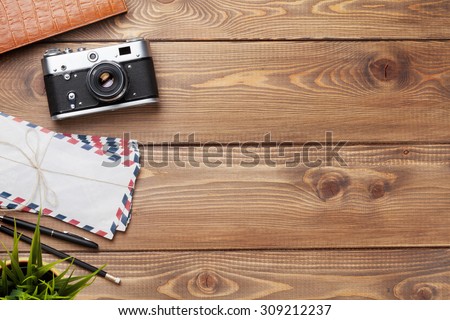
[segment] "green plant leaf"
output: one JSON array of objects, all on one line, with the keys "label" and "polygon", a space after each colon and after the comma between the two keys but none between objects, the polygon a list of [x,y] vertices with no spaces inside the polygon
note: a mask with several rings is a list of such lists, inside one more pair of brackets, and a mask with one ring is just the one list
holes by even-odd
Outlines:
[{"label": "green plant leaf", "polygon": [[[11,278],[14,283],[21,283],[25,277],[23,272],[21,268],[19,266],[19,243],[20,235],[18,235],[16,225],[14,219],[14,224],[13,245],[13,249],[11,252],[3,245],[10,260],[11,268],[13,272],[14,277]],[[8,270],[7,269],[7,274],[9,274]]]},{"label": "green plant leaf", "polygon": [[[8,267],[7,266],[4,268],[2,268],[2,272],[5,272],[7,277],[7,278],[11,279],[12,282],[17,285],[21,283],[18,278],[16,274]],[[6,266],[6,263],[5,264]]]},{"label": "green plant leaf", "polygon": [[42,254],[40,238],[40,227],[41,211],[39,211],[35,229],[34,232],[31,245],[28,263],[29,266],[34,264],[37,268],[39,268],[43,265],[42,258]]},{"label": "green plant leaf", "polygon": [[2,261],[0,261],[0,267],[2,270],[1,277],[0,296],[4,296],[7,294],[9,286],[8,283],[9,283],[8,278],[6,274],[6,264]]},{"label": "green plant leaf", "polygon": [[61,260],[54,261],[54,262],[43,265],[35,270],[34,274],[39,278],[41,278],[46,274],[56,267],[59,264],[67,260],[68,259],[59,259]]},{"label": "green plant leaf", "polygon": [[[37,221],[26,266],[21,265],[19,261],[19,244],[20,236],[17,232],[16,225],[14,227],[13,248],[11,252],[4,246],[10,261],[9,265],[6,264],[6,260],[0,262],[1,273],[0,286],[0,300],[35,300],[54,299],[58,300],[67,299],[74,299],[79,292],[93,283],[97,274],[103,267],[97,271],[83,276],[74,276],[73,259],[70,258],[62,259],[44,265],[42,262],[42,250],[40,240],[40,226],[41,212],[39,212]],[[59,274],[55,274],[51,271],[59,265],[67,263],[69,262],[68,266]],[[26,268],[26,272],[22,271]]]}]

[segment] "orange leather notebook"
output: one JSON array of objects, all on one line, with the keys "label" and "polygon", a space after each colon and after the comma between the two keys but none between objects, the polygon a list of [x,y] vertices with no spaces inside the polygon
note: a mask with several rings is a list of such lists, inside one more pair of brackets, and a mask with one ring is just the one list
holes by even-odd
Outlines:
[{"label": "orange leather notebook", "polygon": [[89,24],[128,11],[123,0],[0,0],[0,53],[23,46],[30,43]]}]

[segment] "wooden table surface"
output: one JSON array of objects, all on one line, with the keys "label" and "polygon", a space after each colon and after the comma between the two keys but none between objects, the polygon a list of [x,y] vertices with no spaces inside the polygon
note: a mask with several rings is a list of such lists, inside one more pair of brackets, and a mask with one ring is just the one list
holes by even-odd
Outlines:
[{"label": "wooden table surface", "polygon": [[[96,252],[50,240],[45,241],[95,265],[107,264],[107,271],[123,279],[119,287],[100,278],[78,297],[84,299],[450,299],[450,0],[364,0],[244,1],[222,0],[126,0],[130,12],[0,56],[0,110],[57,131],[122,137],[125,133],[140,141],[143,160],[135,196],[133,218],[127,232],[117,234],[113,241],[96,238],[102,250]],[[135,37],[149,38],[162,100],[159,104],[58,122],[50,121],[40,62],[43,52],[50,47],[96,47]],[[42,224],[90,235],[47,217]],[[16,216],[33,221],[33,216],[16,212]],[[9,244],[10,239],[0,236],[0,240]]]}]

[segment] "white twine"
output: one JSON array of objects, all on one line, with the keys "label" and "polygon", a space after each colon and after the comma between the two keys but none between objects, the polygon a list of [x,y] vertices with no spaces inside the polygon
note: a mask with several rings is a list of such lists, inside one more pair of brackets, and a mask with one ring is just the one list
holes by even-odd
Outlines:
[{"label": "white twine", "polygon": [[[37,179],[31,195],[25,203],[19,204],[22,207],[18,207],[14,210],[19,211],[31,204],[33,199],[35,199],[37,193],[39,192],[39,197],[41,205],[43,199],[53,207],[57,207],[58,203],[56,194],[49,186],[43,173],[42,164],[53,136],[51,138],[49,142],[45,147],[42,156],[41,155],[39,140],[39,136],[35,131],[30,129],[26,132],[25,137],[26,144],[33,156],[29,156],[19,147],[8,142],[0,141],[0,144],[13,148],[20,152],[29,163],[25,163],[12,159],[0,155],[1,158],[30,167],[36,170]],[[35,150],[31,145],[30,137],[31,134],[35,134],[37,143]]]},{"label": "white twine", "polygon": [[[27,146],[33,155],[29,157],[22,149],[15,145],[4,141],[0,141],[0,145],[4,145],[12,148],[20,152],[29,163],[25,163],[0,155],[0,158],[19,164],[30,167],[36,170],[36,183],[33,189],[31,196],[27,199],[25,203],[20,204],[14,211],[20,211],[32,203],[33,199],[35,199],[37,193],[39,193],[40,204],[43,204],[43,199],[54,208],[57,208],[58,204],[58,199],[56,194],[49,186],[44,174],[45,172],[63,175],[87,180],[122,187],[128,187],[128,185],[99,180],[87,177],[49,170],[41,168],[49,147],[49,146],[53,139],[53,135],[41,153],[39,134],[34,130],[30,129],[25,133],[25,138]],[[30,135],[35,133],[37,146],[33,148],[30,141]]]}]

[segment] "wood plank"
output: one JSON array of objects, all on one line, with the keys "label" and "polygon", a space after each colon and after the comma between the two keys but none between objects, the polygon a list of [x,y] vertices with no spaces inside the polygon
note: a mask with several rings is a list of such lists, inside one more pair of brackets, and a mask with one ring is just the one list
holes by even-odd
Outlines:
[{"label": "wood plank", "polygon": [[405,250],[334,250],[211,252],[141,252],[137,253],[121,252],[94,254],[77,254],[78,257],[97,265],[108,264],[106,271],[122,278],[122,284],[118,286],[100,278],[96,279],[93,285],[79,295],[78,299],[226,299],[356,299],[450,299],[450,251],[446,249],[407,249]]},{"label": "wood plank", "polygon": [[[450,171],[450,145],[430,146],[346,146],[338,152],[348,166],[342,166],[334,160],[331,167],[324,161],[321,167],[306,167],[301,161],[292,166],[285,164],[294,162],[303,151],[301,146],[282,149],[272,148],[270,160],[264,148],[249,148],[242,150],[234,146],[232,154],[225,151],[222,157],[208,156],[215,152],[214,148],[207,149],[195,148],[189,157],[189,148],[171,148],[166,155],[164,147],[157,147],[143,159],[144,167],[139,177],[135,194],[132,220],[126,233],[118,233],[113,242],[95,237],[103,250],[130,250],[241,249],[356,248],[449,246],[450,242],[450,186],[448,182]],[[58,221],[47,219],[43,224],[93,237],[88,233]],[[311,161],[327,160],[327,150],[322,149],[309,154]],[[60,249],[77,250],[75,246],[70,246],[55,241]],[[205,163],[222,162],[216,169]],[[169,159],[167,165],[157,167],[165,158]],[[248,166],[258,157],[260,164]],[[17,216],[33,219],[28,214],[22,213]],[[199,167],[195,166],[194,160],[200,162]],[[2,235],[0,241],[7,241]]]},{"label": "wood plank", "polygon": [[[272,167],[261,162],[258,166],[248,168],[237,165],[227,167],[226,162],[217,168],[193,167],[180,168],[174,163],[169,167],[144,169],[138,185],[135,199],[134,222],[130,229],[130,234],[139,236],[152,230],[152,234],[145,236],[158,246],[147,244],[147,248],[183,249],[196,248],[284,248],[422,246],[448,246],[450,242],[449,226],[450,188],[447,182],[450,171],[448,164],[449,148],[406,148],[400,147],[382,150],[363,147],[350,147],[341,154],[349,166],[308,168],[300,164],[292,168],[284,166],[282,157],[274,154],[278,166]],[[288,162],[303,150],[295,146],[289,153]],[[377,162],[376,153],[392,153],[381,162]],[[236,161],[253,162],[252,158],[237,155]],[[443,165],[432,160],[437,155],[446,158]],[[264,159],[264,150],[254,150],[259,159]],[[422,163],[410,164],[401,158],[411,158]],[[312,153],[311,157],[324,159],[325,155]],[[186,159],[188,152],[185,148],[181,159]],[[199,152],[197,159],[201,159],[203,155]],[[163,154],[154,158],[163,159]]]},{"label": "wood plank", "polygon": [[92,39],[121,39],[139,36],[155,39],[170,40],[265,39],[324,39],[328,38],[351,39],[367,38],[372,39],[431,39],[450,39],[450,29],[449,2],[445,0],[438,1],[432,0],[421,1],[417,0],[398,1],[386,0],[323,1],[313,0],[291,1],[271,1],[257,0],[249,1],[215,0],[206,1],[198,0],[158,0],[154,1],[138,0],[126,0],[130,11],[127,15],[121,16],[60,36],[59,39],[81,40]]},{"label": "wood plank", "polygon": [[[39,60],[47,45],[42,44],[4,55],[1,60],[0,91],[1,110],[58,131],[120,136],[127,131],[143,142],[172,142],[176,133],[184,135],[195,133],[198,142],[262,141],[265,133],[270,132],[274,141],[324,141],[325,131],[333,131],[335,139],[357,142],[430,142],[447,143],[450,138],[450,64],[450,41],[432,42],[263,42],[153,43],[152,46],[160,90],[161,103],[157,106],[149,106],[54,123],[48,116],[46,97]],[[58,47],[77,46],[69,43],[58,43]],[[100,44],[90,43],[85,46],[94,47]]]}]

